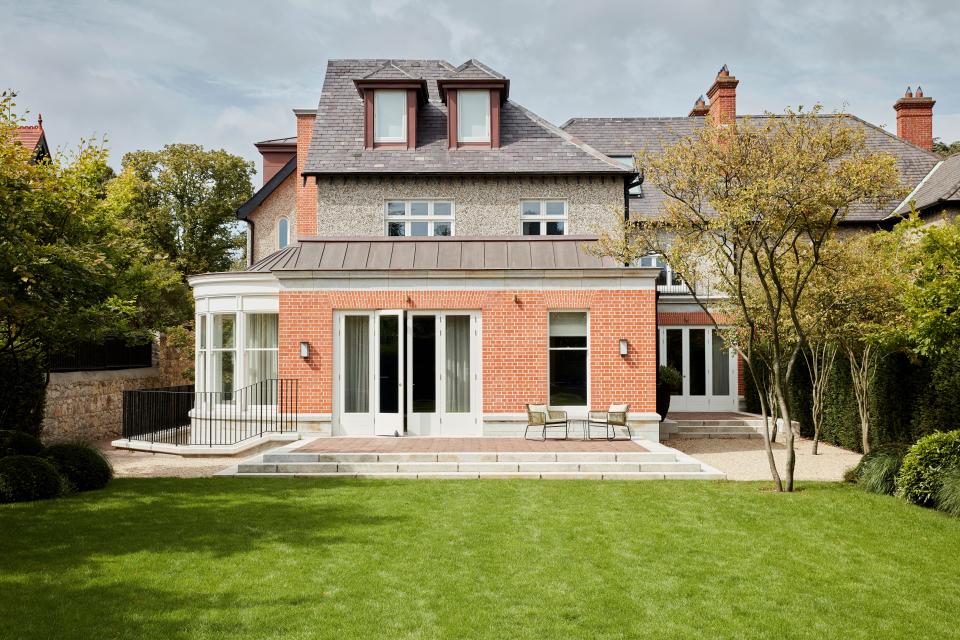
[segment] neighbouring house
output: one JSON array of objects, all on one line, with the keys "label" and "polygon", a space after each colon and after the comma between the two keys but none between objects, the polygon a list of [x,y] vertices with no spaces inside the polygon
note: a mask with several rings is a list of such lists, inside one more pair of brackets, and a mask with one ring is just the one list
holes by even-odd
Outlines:
[{"label": "neighbouring house", "polygon": [[[242,272],[197,275],[190,280],[196,299],[198,389],[226,396],[265,379],[297,380],[296,411],[300,430],[333,435],[504,435],[521,433],[526,423],[525,403],[549,403],[577,416],[616,403],[630,403],[629,422],[636,438],[658,440],[655,388],[657,364],[671,364],[683,373],[683,388],[671,408],[692,411],[737,410],[744,399],[742,368],[685,286],[655,255],[627,267],[589,252],[597,233],[623,217],[655,216],[665,196],[636,173],[632,156],[641,149],[656,150],[711,122],[722,126],[736,118],[737,79],[724,67],[687,117],[574,118],[558,128],[509,98],[510,79],[473,59],[457,67],[441,60],[330,60],[317,109],[295,109],[296,136],[256,143],[263,157],[263,186],[237,213],[249,226],[249,267]],[[955,176],[956,167],[932,154],[932,101],[919,91],[897,101],[898,136],[850,115],[849,125],[864,129],[869,147],[895,155],[904,183],[917,200],[939,182],[930,175]],[[883,226],[905,203],[891,202],[878,209],[866,204],[852,210],[845,224],[857,230]]]},{"label": "neighbouring house", "polygon": [[37,162],[42,159],[50,157],[50,152],[43,127],[42,115],[38,114],[37,125],[25,125],[17,127],[16,132],[16,138],[23,147],[32,150],[33,154],[33,161]]}]

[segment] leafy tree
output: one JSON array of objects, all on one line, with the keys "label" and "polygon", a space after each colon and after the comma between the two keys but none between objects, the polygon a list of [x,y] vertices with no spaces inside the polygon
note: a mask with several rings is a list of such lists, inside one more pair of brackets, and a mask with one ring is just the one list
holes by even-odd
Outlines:
[{"label": "leafy tree", "polygon": [[[170,321],[169,303],[188,295],[178,274],[165,263],[164,258],[144,245],[136,224],[126,219],[108,185],[107,151],[99,144],[84,141],[74,152],[34,163],[31,152],[18,143],[14,132],[19,123],[13,94],[0,95],[0,355],[5,369],[35,361],[40,355],[79,339],[94,340],[114,335],[144,336]],[[2,415],[0,419],[13,425],[19,418]],[[16,398],[0,402],[5,407],[14,406]],[[0,394],[13,393],[5,385]]]},{"label": "leafy tree", "polygon": [[252,196],[253,190],[251,178],[255,171],[253,163],[221,150],[205,150],[202,146],[190,144],[171,144],[158,151],[137,151],[126,154],[122,161],[123,170],[117,180],[127,199],[125,203],[127,211],[139,224],[148,246],[169,258],[177,270],[185,277],[192,274],[229,270],[238,253],[244,249],[244,237],[235,217],[235,210]]},{"label": "leafy tree", "polygon": [[[811,277],[821,265],[823,245],[832,237],[852,204],[863,201],[886,202],[902,193],[893,156],[872,153],[865,147],[863,131],[847,125],[844,115],[821,117],[817,106],[810,112],[788,110],[781,116],[770,115],[755,123],[748,120],[725,126],[710,124],[657,154],[643,153],[637,158],[644,175],[667,195],[660,217],[641,225],[624,224],[609,244],[613,251],[633,246],[660,253],[694,291],[709,289],[720,295],[716,316],[737,329],[733,345],[739,350],[757,387],[760,360],[770,372],[769,383],[779,416],[787,426],[792,424],[787,385],[806,338],[806,328],[800,317],[800,308]],[[767,440],[768,459],[778,489],[794,490],[795,432],[786,428],[786,462],[782,484]]]},{"label": "leafy tree", "polygon": [[940,355],[956,347],[960,341],[960,221],[955,220],[941,225],[929,225],[913,235],[914,241],[910,245],[910,252],[907,258],[911,277],[911,282],[905,297],[906,313],[909,318],[909,337],[917,352],[925,356]]},{"label": "leafy tree", "polygon": [[955,154],[960,153],[960,141],[955,141],[949,144],[945,143],[939,138],[934,138],[933,143],[933,151],[943,158],[945,158]]}]

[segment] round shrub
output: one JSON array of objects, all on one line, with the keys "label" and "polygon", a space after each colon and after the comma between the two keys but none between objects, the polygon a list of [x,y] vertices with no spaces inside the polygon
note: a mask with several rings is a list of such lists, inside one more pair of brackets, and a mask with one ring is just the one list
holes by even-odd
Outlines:
[{"label": "round shrub", "polygon": [[909,448],[906,444],[890,444],[881,446],[863,457],[858,465],[858,470],[856,483],[869,492],[887,495],[893,495],[896,488],[895,481]]},{"label": "round shrub", "polygon": [[0,503],[19,502],[53,498],[59,495],[61,490],[61,479],[54,466],[46,459],[33,456],[15,455],[0,459]]},{"label": "round shrub", "polygon": [[0,458],[16,455],[36,456],[40,455],[43,450],[43,445],[37,438],[23,431],[0,430]]},{"label": "round shrub", "polygon": [[937,495],[937,508],[956,517],[960,517],[960,467],[954,467],[945,472],[942,479],[942,483]]},{"label": "round shrub", "polygon": [[111,465],[101,452],[95,448],[80,444],[64,444],[53,444],[46,448],[45,455],[53,464],[68,484],[71,489],[78,491],[85,491],[103,488],[113,476],[113,471]]},{"label": "round shrub", "polygon": [[937,432],[921,438],[911,447],[904,459],[903,464],[896,479],[896,494],[916,504],[930,506],[935,504],[945,471],[953,467],[960,466],[960,429],[948,432]]}]

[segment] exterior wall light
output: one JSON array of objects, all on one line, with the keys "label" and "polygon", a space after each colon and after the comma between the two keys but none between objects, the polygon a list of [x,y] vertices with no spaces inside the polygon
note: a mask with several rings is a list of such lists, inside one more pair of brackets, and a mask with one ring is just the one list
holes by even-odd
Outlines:
[{"label": "exterior wall light", "polygon": [[310,347],[309,343],[305,341],[301,341],[299,344],[300,357],[304,359],[308,358],[310,355]]},{"label": "exterior wall light", "polygon": [[623,338],[619,339],[619,355],[622,357],[626,357],[628,354],[628,340]]}]

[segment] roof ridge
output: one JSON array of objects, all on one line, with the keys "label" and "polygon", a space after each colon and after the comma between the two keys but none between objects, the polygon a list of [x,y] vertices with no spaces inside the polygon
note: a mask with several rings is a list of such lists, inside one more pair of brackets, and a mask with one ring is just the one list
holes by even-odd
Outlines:
[{"label": "roof ridge", "polygon": [[[924,148],[896,135],[882,127],[869,122],[853,114],[844,113],[839,115],[850,117],[858,121],[871,128],[876,130],[897,141],[921,151],[938,160],[944,160],[937,155],[937,154],[930,150]],[[825,116],[829,116],[832,114],[822,114]]]}]

